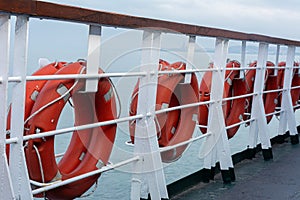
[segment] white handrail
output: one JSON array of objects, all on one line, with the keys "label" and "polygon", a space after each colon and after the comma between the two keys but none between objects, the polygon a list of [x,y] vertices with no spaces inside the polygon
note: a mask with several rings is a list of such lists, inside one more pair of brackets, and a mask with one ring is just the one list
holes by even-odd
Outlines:
[{"label": "white handrail", "polygon": [[169,146],[160,148],[160,152],[165,152],[176,148],[182,146],[189,144],[198,140],[202,139],[211,135],[211,133],[205,133],[205,134],[195,137],[192,138],[188,140],[178,143],[174,145]]},{"label": "white handrail", "polygon": [[[100,169],[89,172],[81,175],[70,178],[66,180],[55,182],[53,184],[49,183],[51,185],[46,184],[46,186],[38,189],[33,190],[32,193],[34,195],[44,192],[48,191],[55,188],[69,184],[85,178],[111,170],[128,164],[134,162],[138,161],[141,158],[138,156],[134,156],[136,157],[131,158],[113,165],[111,165],[105,166]],[[43,185],[42,183],[35,182],[31,182],[33,183]]]},{"label": "white handrail", "polygon": [[243,124],[251,122],[257,120],[254,118],[252,118],[250,119],[236,123],[229,126],[226,126],[226,129],[229,129]]}]

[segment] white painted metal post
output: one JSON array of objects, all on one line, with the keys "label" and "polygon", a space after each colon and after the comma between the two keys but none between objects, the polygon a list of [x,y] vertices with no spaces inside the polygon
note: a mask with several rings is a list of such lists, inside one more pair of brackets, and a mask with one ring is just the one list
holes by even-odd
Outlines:
[{"label": "white painted metal post", "polygon": [[[90,25],[89,28],[88,47],[87,67],[87,74],[93,75],[94,74],[98,74],[98,70],[100,66],[100,53],[101,33],[101,26],[94,25]],[[95,77],[95,79],[87,79],[86,82],[85,91],[83,92],[97,92],[98,81]]]},{"label": "white painted metal post", "polygon": [[281,135],[285,133],[287,127],[287,125],[290,132],[290,135],[293,136],[297,135],[296,121],[295,116],[293,109],[293,105],[291,97],[291,86],[293,74],[293,70],[295,54],[295,47],[293,46],[289,46],[288,48],[286,61],[286,65],[284,73],[284,82],[282,95],[281,110],[279,128],[279,134]]},{"label": "white painted metal post", "polygon": [[134,152],[135,155],[140,157],[141,159],[133,165],[133,171],[132,186],[131,197],[132,200],[138,200],[142,198],[148,199],[148,193],[150,193],[152,199],[168,198],[164,173],[157,139],[156,128],[154,119],[155,113],[156,95],[157,89],[158,67],[160,43],[160,33],[149,31],[144,31],[143,37],[142,54],[141,71],[146,71],[148,76],[140,78],[137,110],[137,114],[141,114],[145,117],[136,121]]},{"label": "white painted metal post", "polygon": [[11,137],[18,137],[18,142],[11,145],[10,154],[10,165],[9,165],[15,196],[18,199],[32,199],[32,195],[30,186],[29,182],[29,178],[27,170],[23,148],[23,142],[24,120],[24,111],[25,107],[24,103],[25,99],[26,74],[28,39],[28,24],[29,24],[27,16],[17,16],[15,31],[14,58],[13,76],[21,77],[21,81],[14,86],[12,95],[12,99],[11,132]]},{"label": "white painted metal post", "polygon": [[[242,41],[241,57],[241,68],[245,68],[246,64],[245,61],[246,63],[245,59],[246,61],[246,41]],[[244,78],[245,74],[244,76],[244,70],[240,70],[240,78]]]},{"label": "white painted metal post", "polygon": [[257,139],[259,136],[264,154],[265,151],[264,158],[267,160],[272,158],[271,149],[271,145],[270,138],[267,131],[267,124],[263,100],[263,93],[265,81],[265,75],[266,67],[268,52],[268,44],[264,43],[260,43],[259,46],[258,58],[254,86],[254,91],[255,95],[253,96],[251,114],[251,118],[255,118],[255,121],[251,122],[250,127],[249,136],[250,134],[250,142],[249,147],[252,149],[256,147],[257,143]]},{"label": "white painted metal post", "polygon": [[[188,44],[187,59],[186,65],[186,69],[192,69],[193,61],[194,57],[195,49],[196,36],[189,36]],[[192,74],[189,73],[185,74],[185,78],[184,83],[190,83],[191,81],[191,75]]]},{"label": "white painted metal post", "polygon": [[7,107],[8,85],[9,59],[10,35],[10,16],[6,14],[0,14],[0,64],[1,62],[0,71],[1,82],[0,85],[0,98],[2,103],[0,107],[0,131],[1,129],[0,138],[0,193],[3,199],[14,199],[14,196],[12,184],[5,150],[6,148],[5,142],[6,138],[6,121],[7,123],[6,116]]},{"label": "white painted metal post", "polygon": [[209,108],[208,125],[208,132],[213,134],[207,138],[202,149],[203,155],[205,155],[204,160],[204,168],[209,169],[213,166],[215,166],[216,161],[219,160],[220,164],[221,170],[229,170],[229,168],[233,168],[233,166],[229,144],[226,129],[225,121],[222,108],[222,103],[224,84],[226,64],[227,53],[228,49],[228,40],[222,39],[216,39],[215,55],[214,68],[218,69],[218,71],[214,71],[212,77],[212,82],[210,99],[217,102],[210,104]]},{"label": "white painted metal post", "polygon": [[[275,63],[276,67],[278,67],[279,60],[280,50],[280,45],[277,45],[276,52],[276,60],[275,61],[276,65]],[[278,75],[278,69],[275,69],[274,71],[274,75]]]}]

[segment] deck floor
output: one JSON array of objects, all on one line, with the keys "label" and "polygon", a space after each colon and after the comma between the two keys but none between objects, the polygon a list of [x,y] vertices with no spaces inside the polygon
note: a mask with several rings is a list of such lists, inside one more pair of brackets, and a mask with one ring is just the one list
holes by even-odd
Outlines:
[{"label": "deck floor", "polygon": [[194,199],[213,200],[254,200],[252,199],[259,200],[275,199],[282,200],[300,200],[300,145],[291,145],[290,142],[284,142],[286,143],[273,145],[273,160],[269,161],[264,161],[263,157],[261,152],[257,153],[255,157],[251,160],[245,160],[235,166],[236,181],[228,185],[224,185],[220,174],[216,175],[214,180],[207,184],[203,183],[200,183],[192,188],[172,198],[172,200],[190,200]]}]

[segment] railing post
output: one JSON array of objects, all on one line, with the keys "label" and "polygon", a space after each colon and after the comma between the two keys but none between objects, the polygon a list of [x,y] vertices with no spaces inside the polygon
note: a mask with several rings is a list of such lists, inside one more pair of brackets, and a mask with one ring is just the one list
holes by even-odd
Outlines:
[{"label": "railing post", "polygon": [[268,52],[268,44],[264,43],[260,43],[259,46],[258,58],[255,77],[254,88],[254,94],[252,102],[251,114],[251,118],[256,119],[250,124],[249,137],[250,141],[249,148],[254,149],[257,144],[258,135],[260,137],[263,155],[265,160],[269,160],[273,158],[271,146],[270,138],[267,131],[267,124],[263,100],[263,94],[265,82],[265,75],[266,67]]},{"label": "railing post", "polygon": [[293,75],[293,70],[295,55],[295,47],[293,46],[288,46],[287,56],[286,61],[286,66],[284,72],[284,80],[282,96],[281,109],[279,127],[279,135],[283,135],[285,133],[287,126],[288,128],[290,133],[291,139],[291,143],[293,144],[297,144],[300,142],[299,141],[296,122],[291,95],[291,86]]},{"label": "railing post", "polygon": [[241,56],[241,67],[240,74],[240,78],[244,78],[245,76],[245,71],[241,69],[244,68],[245,68],[246,64],[245,61],[246,63],[246,41],[242,41]]},{"label": "railing post", "polygon": [[155,120],[154,122],[155,112],[158,72],[158,66],[160,43],[160,33],[144,30],[143,36],[141,71],[148,72],[147,76],[141,78],[139,84],[139,89],[137,110],[137,114],[142,114],[144,117],[136,122],[134,153],[135,155],[140,157],[140,160],[133,165],[133,172],[131,196],[131,200],[138,200],[141,198],[148,199],[148,194],[150,193],[152,199],[168,198],[164,173],[157,138]]},{"label": "railing post", "polygon": [[0,71],[0,75],[1,79],[0,86],[0,97],[2,104],[0,107],[0,131],[1,129],[0,138],[0,193],[3,199],[14,199],[13,189],[7,160],[6,151],[5,153],[6,146],[5,142],[6,138],[6,121],[7,123],[6,116],[7,107],[8,87],[8,80],[9,64],[10,30],[10,15],[0,13],[0,64],[1,62]]},{"label": "railing post", "polygon": [[278,75],[278,66],[279,60],[280,50],[280,46],[278,43],[276,50],[276,57],[275,61],[276,65],[275,63],[276,69],[274,71],[274,75]]},{"label": "railing post", "polygon": [[235,180],[231,155],[226,129],[225,121],[223,113],[222,105],[222,101],[223,95],[226,64],[226,61],[228,49],[228,40],[224,39],[217,39],[216,42],[214,64],[214,68],[219,70],[217,71],[213,71],[212,80],[210,99],[216,101],[209,106],[208,126],[207,131],[212,134],[207,138],[202,148],[202,152],[201,152],[204,157],[204,168],[207,171],[214,167],[217,161],[220,160],[220,166],[223,179],[224,183],[229,183]]},{"label": "railing post", "polygon": [[10,162],[9,169],[10,167],[11,177],[16,199],[32,199],[32,195],[30,186],[29,182],[29,178],[26,165],[24,152],[23,147],[24,118],[25,100],[26,74],[27,57],[28,39],[28,24],[29,24],[27,16],[17,16],[15,31],[14,57],[13,76],[21,77],[21,82],[17,83],[14,87],[12,93],[12,105],[11,109],[12,113],[11,118],[11,137],[15,137],[18,138],[17,143],[11,144],[10,153]]},{"label": "railing post", "polygon": [[[86,74],[98,74],[98,70],[100,66],[100,53],[101,33],[101,26],[94,25],[90,25],[89,28],[88,46],[88,50],[87,65]],[[98,88],[98,82],[97,78],[93,79],[86,79],[85,91],[83,92],[96,92]]]},{"label": "railing post", "polygon": [[[186,69],[192,69],[192,65],[195,51],[195,48],[196,36],[189,36],[188,45],[187,56]],[[191,81],[191,75],[192,74],[189,73],[185,74],[185,78],[184,83],[190,83]]]}]

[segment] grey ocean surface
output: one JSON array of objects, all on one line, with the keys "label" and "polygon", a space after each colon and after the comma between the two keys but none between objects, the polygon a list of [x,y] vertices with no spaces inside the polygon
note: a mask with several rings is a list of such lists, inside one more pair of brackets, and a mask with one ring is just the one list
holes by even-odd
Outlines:
[{"label": "grey ocean surface", "polygon": [[[131,182],[132,174],[130,173],[132,165],[128,165],[102,174],[98,181],[98,185],[96,191],[90,196],[85,199],[130,199]],[[190,145],[189,146],[180,159],[172,163],[164,164],[164,168],[167,184],[171,183],[177,180],[201,169],[203,164],[202,159],[199,153],[204,139],[195,142]],[[125,144],[125,142],[129,140],[129,134],[128,123],[122,123],[118,125],[115,143],[110,160],[111,163],[117,163],[133,156],[133,147]],[[116,87],[121,100],[121,117],[128,115],[128,110],[130,102],[131,93],[138,78],[114,78],[113,81]],[[241,151],[247,148],[249,138],[248,136],[249,128],[242,125],[237,133],[230,141],[231,153],[233,154]],[[60,128],[73,126],[73,118],[72,109],[70,106],[65,108],[60,118],[59,127]],[[67,134],[56,136],[55,148],[57,153],[62,153],[67,146],[70,139],[71,134]],[[268,134],[272,137],[277,136],[278,124],[278,119],[274,116],[268,127]],[[240,54],[231,54],[227,57],[234,59],[240,60]],[[257,55],[250,55],[248,58],[247,63],[257,59]],[[300,124],[300,112],[299,109],[296,113],[297,124]],[[194,137],[202,134],[198,128],[195,128]],[[109,72],[119,71],[113,67],[107,70]],[[269,56],[269,60],[275,62],[275,56]],[[206,58],[206,64],[211,60]],[[201,74],[198,77],[200,81],[201,79]],[[209,65],[204,65],[203,68],[207,67]],[[172,61],[172,57],[168,59]]]}]

